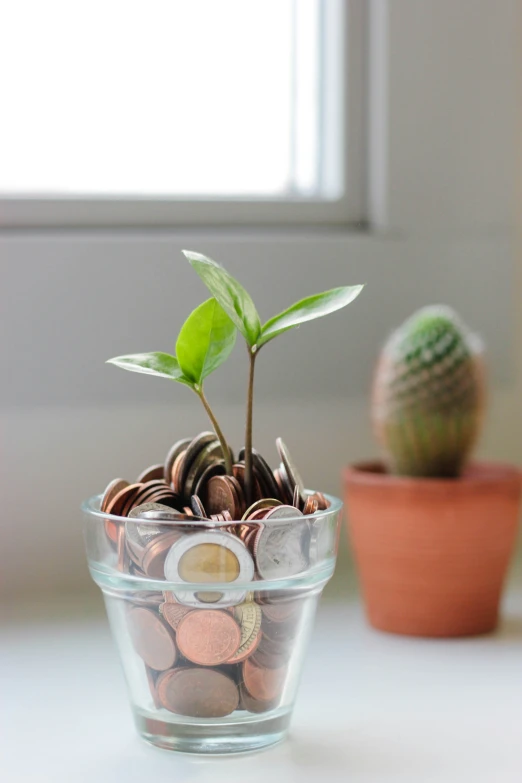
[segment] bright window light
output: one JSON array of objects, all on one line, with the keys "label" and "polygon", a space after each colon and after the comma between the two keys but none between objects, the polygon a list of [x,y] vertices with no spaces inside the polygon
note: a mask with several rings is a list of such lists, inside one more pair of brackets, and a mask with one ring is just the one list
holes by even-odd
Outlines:
[{"label": "bright window light", "polygon": [[321,0],[91,0],[79,3],[68,0],[15,0],[2,4],[0,12],[0,78],[2,117],[0,124],[0,193],[21,196],[219,197],[250,196],[265,198],[304,197],[318,195],[320,178]]}]

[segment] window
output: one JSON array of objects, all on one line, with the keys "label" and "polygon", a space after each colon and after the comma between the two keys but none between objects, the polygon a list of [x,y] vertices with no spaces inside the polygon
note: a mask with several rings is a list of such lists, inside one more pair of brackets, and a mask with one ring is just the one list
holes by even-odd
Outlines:
[{"label": "window", "polygon": [[340,0],[189,0],[95,0],[81,5],[64,0],[19,0],[4,7],[0,36],[3,119],[0,129],[0,220],[8,223],[170,223],[314,221],[346,222],[361,219],[360,77],[361,15],[359,3]]}]

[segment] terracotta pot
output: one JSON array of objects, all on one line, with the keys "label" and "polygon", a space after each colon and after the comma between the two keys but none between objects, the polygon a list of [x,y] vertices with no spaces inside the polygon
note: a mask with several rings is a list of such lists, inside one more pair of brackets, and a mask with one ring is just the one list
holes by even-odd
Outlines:
[{"label": "terracotta pot", "polygon": [[358,569],[369,622],[377,629],[400,634],[435,637],[463,636],[490,632],[496,627],[503,584],[516,536],[522,486],[522,473],[517,468],[499,464],[482,463],[472,464],[460,479],[421,479],[386,475],[381,463],[365,463],[348,468],[344,474],[345,490],[350,534]]}]

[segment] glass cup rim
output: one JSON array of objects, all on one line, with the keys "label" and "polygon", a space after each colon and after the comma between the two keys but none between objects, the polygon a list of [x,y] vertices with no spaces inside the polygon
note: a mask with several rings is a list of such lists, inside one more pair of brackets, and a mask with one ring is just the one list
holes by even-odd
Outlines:
[{"label": "glass cup rim", "polygon": [[[137,523],[141,526],[146,525],[154,526],[158,525],[175,528],[183,528],[192,527],[190,520],[176,521],[135,518],[130,518],[111,514],[100,510],[101,500],[104,494],[96,494],[86,499],[81,505],[81,509],[87,516],[104,522],[111,521],[118,523]],[[326,493],[322,493],[331,504],[327,509],[319,510],[313,514],[288,517],[282,519],[250,520],[247,524],[279,525],[285,525],[305,519],[314,522],[331,516],[340,512],[344,503],[338,498]],[[212,528],[217,529],[226,528],[232,524],[246,523],[247,520],[218,521],[207,519],[196,523],[198,527]],[[304,489],[307,495],[314,494],[314,490]]]}]

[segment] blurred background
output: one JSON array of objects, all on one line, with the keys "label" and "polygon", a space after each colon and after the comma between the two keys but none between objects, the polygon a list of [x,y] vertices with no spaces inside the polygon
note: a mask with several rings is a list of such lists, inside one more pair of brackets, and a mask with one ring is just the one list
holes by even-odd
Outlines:
[{"label": "blurred background", "polygon": [[[1,5],[0,245],[4,372],[1,386],[2,476],[2,565],[7,611],[30,598],[33,613],[57,594],[101,609],[101,596],[88,577],[82,545],[79,504],[118,475],[131,480],[147,465],[162,461],[172,442],[208,427],[203,413],[186,388],[165,381],[125,374],[103,363],[113,355],[152,350],[172,351],[179,326],[207,293],[179,251],[184,247],[205,253],[226,266],[251,292],[264,320],[303,296],[341,284],[367,283],[362,296],[345,311],[277,339],[258,363],[254,443],[275,466],[275,437],[286,439],[308,486],[338,495],[342,468],[353,460],[376,455],[368,415],[368,391],[377,354],[388,332],[423,304],[445,302],[456,308],[488,345],[491,394],[481,455],[522,463],[522,261],[517,235],[520,104],[519,3],[515,0],[374,0],[250,0],[174,0],[65,2],[19,0]],[[242,446],[247,365],[239,340],[232,359],[209,380],[207,392],[235,449]],[[330,598],[352,591],[351,564],[345,540]]]}]

